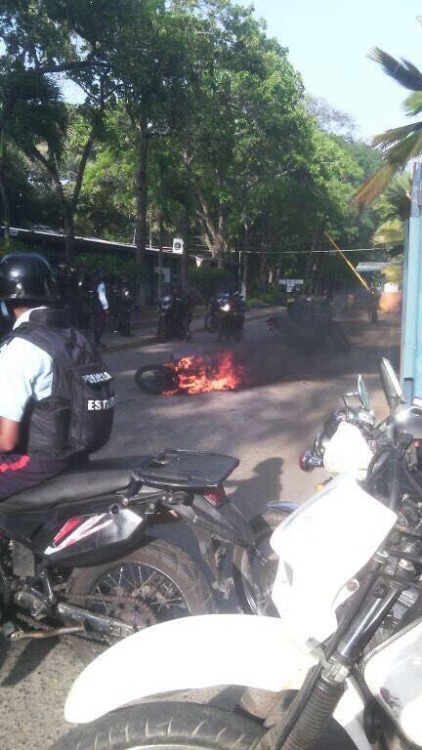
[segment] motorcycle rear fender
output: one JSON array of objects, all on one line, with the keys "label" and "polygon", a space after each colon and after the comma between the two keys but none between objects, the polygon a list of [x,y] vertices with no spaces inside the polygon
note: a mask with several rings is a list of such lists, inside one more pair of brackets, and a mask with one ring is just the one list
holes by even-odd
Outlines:
[{"label": "motorcycle rear fender", "polygon": [[68,696],[65,707],[65,719],[72,723],[84,723],[92,721],[113,710],[146,697],[178,690],[207,688],[223,685],[237,685],[275,691],[296,689],[301,685],[308,670],[316,661],[312,655],[299,649],[279,618],[238,614],[191,616],[153,626],[122,640],[95,659],[77,678]]},{"label": "motorcycle rear fender", "polygon": [[254,545],[254,535],[251,527],[239,509],[230,502],[225,501],[215,508],[208,500],[202,496],[197,494],[194,498],[192,505],[188,506],[177,506],[175,509],[177,513],[190,523],[204,529],[227,542],[242,543],[248,546]]}]

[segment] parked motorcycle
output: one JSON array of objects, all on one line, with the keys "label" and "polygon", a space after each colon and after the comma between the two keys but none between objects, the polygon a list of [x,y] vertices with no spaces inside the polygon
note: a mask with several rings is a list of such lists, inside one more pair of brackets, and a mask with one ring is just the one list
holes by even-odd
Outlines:
[{"label": "parked motorcycle", "polygon": [[242,337],[243,333],[245,316],[244,311],[244,302],[242,297],[237,293],[228,293],[221,296],[218,303],[217,315],[217,341],[224,341],[233,338],[238,342]]},{"label": "parked motorcycle", "polygon": [[[359,375],[357,381],[357,390],[343,395],[344,406],[333,411],[324,422],[322,429],[317,432],[312,447],[300,455],[299,464],[302,469],[308,472],[318,467],[324,468],[329,475],[327,481],[345,471],[353,471],[357,477],[363,479],[381,448],[389,444],[391,438],[388,427],[388,418],[377,421],[374,411],[370,407],[369,397],[363,378]],[[399,496],[419,507],[420,499],[422,495],[422,475],[420,471],[420,437],[422,433],[422,411],[417,406],[404,404],[402,396],[396,400],[396,418],[400,425],[401,430],[410,436],[403,450],[402,460],[397,468],[396,491]],[[383,625],[374,636],[373,643],[380,642],[392,633],[419,595],[416,587],[409,587],[400,597]],[[381,473],[378,479],[377,491],[385,496],[389,495],[388,474]],[[382,359],[380,363],[382,369],[390,367],[387,360]],[[395,393],[402,393],[397,379],[395,385]]]},{"label": "parked motorcycle", "polygon": [[192,315],[192,306],[186,296],[176,293],[168,293],[159,298],[159,316],[157,332],[157,338],[161,341],[172,338],[178,338],[187,340],[191,337],[190,326]]},{"label": "parked motorcycle", "polygon": [[[271,543],[280,560],[272,596],[281,618],[253,617],[242,615],[206,615],[157,625],[120,643],[92,663],[77,679],[66,701],[66,719],[73,723],[93,723],[72,730],[54,745],[54,750],[109,748],[127,750],[155,747],[258,750],[318,750],[330,748],[369,750],[375,746],[387,750],[422,748],[422,673],[420,667],[422,632],[420,581],[422,569],[422,525],[420,508],[400,495],[396,470],[401,464],[410,438],[400,421],[400,394],[391,364],[381,361],[381,376],[391,411],[386,427],[389,438],[374,457],[364,483],[347,473],[333,479],[275,530]],[[177,696],[165,695],[159,700],[132,705],[149,696],[180,690],[231,685],[244,686],[261,699],[252,713],[177,700]],[[401,594],[411,586],[418,586],[419,597],[391,638],[367,652],[374,633],[388,617]],[[157,667],[157,654],[163,642],[178,644],[166,652],[165,669]],[[378,493],[380,475],[389,475],[389,498]]]},{"label": "parked motorcycle", "polygon": [[216,333],[218,326],[218,312],[221,304],[224,304],[225,297],[224,293],[220,292],[212,297],[208,304],[206,314],[204,320],[204,324],[205,330],[211,333]]},{"label": "parked motorcycle", "polygon": [[[241,601],[244,611],[260,613],[261,598],[268,599],[266,588],[266,559],[260,547],[264,550],[272,530],[261,516],[249,525],[241,513],[226,497],[223,483],[239,463],[236,458],[217,454],[167,450],[157,455],[119,459],[96,459],[62,473],[36,487],[3,500],[0,509],[0,624],[3,635],[12,640],[57,636],[71,633],[93,642],[107,645],[140,629],[165,620],[186,615],[210,612],[235,598],[234,608]],[[203,562],[197,562],[182,548],[154,536],[161,524],[181,523],[191,531]],[[257,567],[262,571],[260,579],[253,579]]]},{"label": "parked motorcycle", "polygon": [[[326,466],[324,459],[326,449],[332,440],[340,425],[348,424],[356,428],[361,434],[371,450],[373,450],[377,439],[381,434],[382,422],[377,426],[375,415],[370,405],[368,392],[362,375],[358,375],[356,391],[348,392],[342,395],[343,406],[331,412],[324,422],[322,428],[317,432],[311,449],[306,449],[299,457],[299,466],[303,471],[308,472],[314,469]],[[356,455],[345,444],[343,453],[346,464],[344,469],[353,468],[351,462],[356,462]],[[349,431],[350,436],[353,431]]]},{"label": "parked motorcycle", "polygon": [[[367,469],[369,461],[379,447],[388,437],[386,430],[386,419],[377,421],[376,416],[370,405],[368,393],[363,378],[359,375],[357,381],[357,390],[343,395],[343,407],[333,410],[325,420],[322,427],[315,436],[312,447],[304,451],[299,458],[300,469],[310,471],[318,467],[323,467],[332,475],[351,469],[361,461],[361,469]],[[421,484],[417,492],[422,488],[420,441],[417,437],[421,431],[422,417],[422,409],[416,404],[406,405],[402,399],[397,405],[399,409],[397,416],[403,428],[415,436],[405,450],[407,483],[414,481]],[[405,481],[404,473],[401,480]],[[396,388],[400,387],[397,381]],[[350,402],[355,398],[355,403]]]}]

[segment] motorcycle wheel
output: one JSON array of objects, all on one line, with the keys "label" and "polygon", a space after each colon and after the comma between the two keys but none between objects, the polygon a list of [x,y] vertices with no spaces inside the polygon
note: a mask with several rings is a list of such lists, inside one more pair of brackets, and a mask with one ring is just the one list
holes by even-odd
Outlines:
[{"label": "motorcycle wheel", "polygon": [[[116,561],[88,568],[77,568],[73,570],[68,596],[69,601],[81,607],[88,607],[90,611],[121,620],[139,630],[157,623],[193,614],[207,614],[215,611],[213,595],[206,579],[191,558],[182,550],[161,539],[155,539],[127,556]],[[87,652],[92,656],[99,652],[92,641],[78,638],[78,649],[84,657]],[[106,641],[101,643],[108,646],[117,640],[112,637],[106,637]],[[87,603],[83,598],[87,596],[94,597]]]},{"label": "motorcycle wheel", "polygon": [[204,322],[204,326],[207,332],[214,333],[217,331],[217,320],[215,315],[210,313],[205,316]]},{"label": "motorcycle wheel", "polygon": [[166,391],[178,388],[178,379],[176,373],[171,369],[163,365],[153,364],[138,368],[135,374],[135,382],[140,389],[151,394],[160,394]]},{"label": "motorcycle wheel", "polygon": [[242,609],[245,613],[272,616],[279,616],[271,597],[271,593],[277,570],[277,557],[270,545],[270,539],[273,532],[288,515],[286,512],[266,511],[265,513],[252,519],[251,524],[255,538],[255,548],[259,554],[253,549],[235,546],[233,554],[234,578],[236,592]]},{"label": "motorcycle wheel", "polygon": [[169,747],[179,750],[248,750],[256,745],[264,733],[259,723],[249,718],[211,706],[179,701],[156,701],[122,709],[109,714],[90,724],[73,729],[53,744],[50,750],[142,750],[164,750]]}]

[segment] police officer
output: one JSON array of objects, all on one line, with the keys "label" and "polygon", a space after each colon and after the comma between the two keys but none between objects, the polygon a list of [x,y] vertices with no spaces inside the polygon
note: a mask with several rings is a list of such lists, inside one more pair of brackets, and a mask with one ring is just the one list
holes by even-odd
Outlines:
[{"label": "police officer", "polygon": [[[29,253],[18,253],[5,256],[0,262],[0,297],[15,320],[12,332],[5,339],[0,348],[0,500],[30,487],[62,471],[74,457],[68,443],[69,421],[69,408],[63,408],[63,396],[66,392],[67,380],[59,363],[69,360],[74,345],[86,347],[87,357],[95,361],[95,353],[91,353],[91,346],[82,334],[69,327],[67,311],[51,308],[56,296],[55,282],[48,262],[40,255]],[[51,356],[49,341],[59,356],[55,359]]]},{"label": "police officer", "polygon": [[109,306],[104,279],[100,270],[94,272],[94,299],[94,318],[93,325],[94,339],[96,346],[100,346],[106,348],[101,339],[104,333],[106,325],[106,320],[109,314]]}]

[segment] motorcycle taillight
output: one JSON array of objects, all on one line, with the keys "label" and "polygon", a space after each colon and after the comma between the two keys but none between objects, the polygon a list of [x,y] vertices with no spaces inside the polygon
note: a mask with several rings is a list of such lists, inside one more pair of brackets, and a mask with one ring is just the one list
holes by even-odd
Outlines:
[{"label": "motorcycle taillight", "polygon": [[204,494],[205,499],[212,505],[215,507],[219,507],[226,499],[226,494],[223,485],[219,485],[216,489],[205,493]]}]

